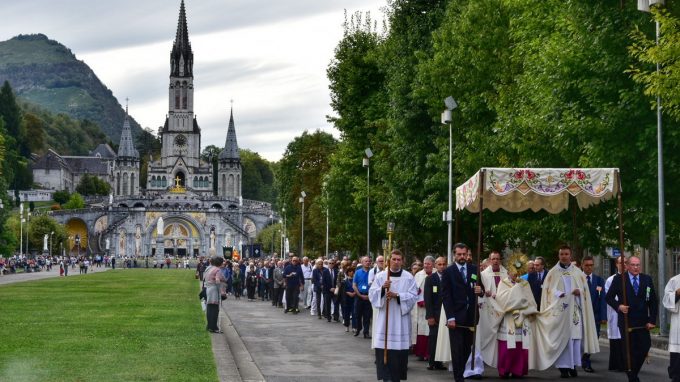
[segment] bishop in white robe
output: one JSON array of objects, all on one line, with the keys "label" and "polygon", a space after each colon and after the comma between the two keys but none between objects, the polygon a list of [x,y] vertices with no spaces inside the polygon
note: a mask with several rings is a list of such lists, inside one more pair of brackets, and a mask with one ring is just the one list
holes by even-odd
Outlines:
[{"label": "bishop in white robe", "polygon": [[669,375],[673,382],[680,382],[680,275],[677,275],[669,280],[664,290],[663,301],[663,306],[671,313],[670,318],[670,330],[669,335],[668,348],[670,355],[670,364],[668,369]]},{"label": "bishop in white robe", "polygon": [[[403,257],[400,251],[395,250],[391,252],[389,270],[380,272],[376,276],[369,290],[369,299],[372,305],[377,312],[377,318],[374,324],[372,344],[375,350],[376,359],[377,379],[396,382],[406,379],[408,356],[411,340],[411,312],[418,298],[418,289],[413,276],[409,273],[401,269]],[[384,363],[384,354],[387,350],[387,364]],[[390,276],[388,281],[388,271]]]}]

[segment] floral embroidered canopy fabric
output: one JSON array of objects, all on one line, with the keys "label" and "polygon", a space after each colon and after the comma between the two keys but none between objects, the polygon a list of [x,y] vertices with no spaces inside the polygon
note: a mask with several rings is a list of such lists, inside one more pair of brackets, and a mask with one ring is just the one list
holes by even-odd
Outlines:
[{"label": "floral embroidered canopy fabric", "polygon": [[503,209],[510,212],[518,212],[530,209],[536,212],[543,209],[551,213],[558,213],[569,208],[569,195],[574,196],[580,209],[584,209],[616,196],[619,190],[618,168],[585,168],[581,169],[559,168],[482,168],[477,173],[456,189],[456,210],[466,209],[472,212],[479,212],[480,203],[479,198],[480,174],[484,171],[483,200],[483,208],[493,211]]}]

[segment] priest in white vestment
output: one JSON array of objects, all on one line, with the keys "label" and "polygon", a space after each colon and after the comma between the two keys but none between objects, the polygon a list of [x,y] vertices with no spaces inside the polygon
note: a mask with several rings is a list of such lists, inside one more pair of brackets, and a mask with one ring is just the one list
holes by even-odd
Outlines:
[{"label": "priest in white vestment", "polygon": [[581,366],[582,353],[594,354],[599,352],[599,346],[590,296],[585,275],[579,268],[572,264],[571,248],[565,245],[559,249],[559,263],[550,270],[544,280],[541,301],[542,312],[537,318],[537,335],[533,336],[536,348],[529,360],[529,368],[543,370],[553,365],[560,370],[561,377],[577,377],[577,367]]},{"label": "priest in white vestment", "polygon": [[[501,263],[501,254],[497,251],[492,251],[489,256],[488,261],[488,265],[480,274],[482,284],[485,292],[484,297],[479,299],[479,321],[477,325],[476,336],[476,351],[480,352],[485,364],[496,368],[498,351],[497,346],[496,334],[503,319],[504,313],[503,309],[496,300],[498,287],[502,281],[508,277],[508,271]],[[474,375],[483,375],[483,363],[479,368],[476,361]],[[463,375],[470,378],[470,375]]]},{"label": "priest in white vestment", "polygon": [[668,347],[670,355],[670,364],[668,368],[669,377],[675,382],[680,382],[680,275],[677,275],[670,279],[665,288],[662,302],[664,307],[671,313],[670,318],[670,327]]},{"label": "priest in white vestment", "polygon": [[426,256],[423,261],[423,269],[415,274],[414,278],[418,289],[418,296],[417,303],[411,315],[412,319],[412,326],[411,343],[413,346],[413,353],[420,361],[428,359],[428,345],[429,327],[427,322],[424,296],[424,286],[426,277],[433,273],[434,259],[432,256]]},{"label": "priest in white vestment", "polygon": [[[394,250],[390,255],[389,265],[388,269],[377,274],[369,290],[369,299],[373,307],[377,312],[377,318],[374,324],[372,344],[375,350],[376,359],[377,379],[395,382],[406,379],[408,356],[411,339],[411,312],[418,298],[418,289],[413,276],[408,272],[402,270],[403,256],[399,250]],[[384,363],[384,354],[387,350],[387,364]]]}]

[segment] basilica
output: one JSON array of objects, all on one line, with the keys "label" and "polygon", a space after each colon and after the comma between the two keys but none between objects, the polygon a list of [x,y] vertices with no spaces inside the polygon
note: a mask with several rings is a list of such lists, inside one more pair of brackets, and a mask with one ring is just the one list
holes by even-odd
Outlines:
[{"label": "basilica", "polygon": [[[242,172],[233,113],[231,109],[227,126],[225,144],[218,157],[217,179],[213,177],[212,164],[201,159],[201,130],[194,112],[194,57],[189,38],[185,4],[181,1],[177,31],[170,55],[170,71],[168,91],[168,112],[159,133],[162,144],[160,158],[148,162],[146,184],[140,184],[140,155],[135,147],[128,119],[123,124],[118,152],[114,152],[108,145],[100,145],[89,156],[75,157],[61,156],[51,150],[33,165],[34,180],[47,188],[72,190],[84,174],[95,175],[111,184],[112,195],[98,206],[78,211],[55,211],[51,214],[68,228],[69,242],[65,251],[83,253],[106,253],[119,256],[160,257],[169,255],[190,256],[221,254],[228,248],[238,249],[244,256],[260,256],[259,247],[253,242],[258,232],[275,219],[270,203],[243,199],[241,195]],[[213,190],[213,183],[217,183],[217,194]]]}]

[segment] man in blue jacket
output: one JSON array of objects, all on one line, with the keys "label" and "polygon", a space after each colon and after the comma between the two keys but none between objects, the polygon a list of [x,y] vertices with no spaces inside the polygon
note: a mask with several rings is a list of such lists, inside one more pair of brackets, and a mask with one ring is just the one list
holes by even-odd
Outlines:
[{"label": "man in blue jacket", "polygon": [[286,309],[284,313],[291,312],[295,314],[299,313],[299,294],[304,286],[304,277],[297,257],[292,257],[291,263],[286,266],[283,273],[284,278],[286,281]]},{"label": "man in blue jacket", "polygon": [[[593,273],[594,261],[593,256],[585,256],[582,261],[582,269],[586,276],[587,281],[593,307],[593,313],[595,321],[597,336],[600,337],[600,327],[602,322],[607,322],[606,303],[603,278]],[[590,354],[584,353],[582,357],[582,366],[585,371],[591,373],[594,371],[591,365]]]},{"label": "man in blue jacket", "polygon": [[[641,263],[639,257],[631,256],[626,263],[627,272],[614,276],[611,285],[606,295],[607,304],[618,312],[618,323],[622,338],[621,344],[623,350],[625,366],[630,366],[630,371],[627,372],[629,382],[639,382],[638,374],[645,360],[651,346],[650,330],[656,327],[656,321],[658,309],[658,303],[652,279],[649,275],[640,273],[641,269]],[[627,315],[629,333],[626,334],[624,316]],[[625,346],[627,340],[630,346]],[[630,353],[626,354],[629,348]]]}]

